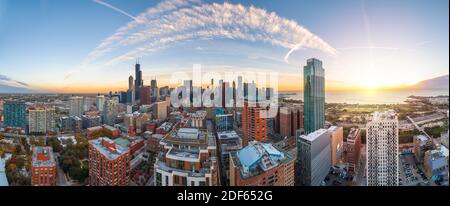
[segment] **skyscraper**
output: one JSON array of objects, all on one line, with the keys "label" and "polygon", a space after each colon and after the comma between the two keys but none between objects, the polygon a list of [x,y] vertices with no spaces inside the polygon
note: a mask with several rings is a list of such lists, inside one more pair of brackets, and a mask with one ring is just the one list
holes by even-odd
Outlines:
[{"label": "skyscraper", "polygon": [[83,98],[81,97],[77,97],[77,96],[75,97],[71,97],[69,101],[70,101],[70,110],[69,114],[72,116],[76,116],[80,117],[83,113]]},{"label": "skyscraper", "polygon": [[103,123],[109,125],[113,126],[115,123],[117,117],[118,109],[118,103],[116,100],[110,99],[111,100],[106,100],[105,103],[103,112],[102,116],[103,120]]},{"label": "skyscraper", "polygon": [[56,112],[55,107],[47,107],[46,110],[46,128],[47,132],[56,132],[56,120],[57,116]]},{"label": "skyscraper", "polygon": [[280,134],[284,137],[292,137],[296,135],[296,131],[301,128],[303,128],[303,114],[301,108],[297,106],[288,106],[286,107],[281,107],[280,109],[279,116],[280,126],[279,124],[280,130]]},{"label": "skyscraper", "polygon": [[159,90],[157,86],[157,81],[156,79],[152,79],[151,82],[150,86],[151,88],[151,102],[155,102],[159,100]]},{"label": "skyscraper", "polygon": [[31,134],[45,134],[47,129],[46,124],[46,112],[45,108],[30,108],[29,111],[29,126],[28,133]]},{"label": "skyscraper", "polygon": [[26,107],[25,102],[21,101],[9,101],[9,100],[4,103],[3,107],[4,123],[4,127],[13,127],[25,129],[27,124],[26,115]]},{"label": "skyscraper", "polygon": [[150,105],[152,103],[151,98],[152,98],[151,93],[151,87],[149,86],[142,86],[140,90],[140,94],[141,96],[140,101],[140,105]]},{"label": "skyscraper", "polygon": [[324,114],[325,96],[325,72],[322,66],[322,62],[317,59],[313,58],[307,60],[307,64],[304,68],[304,119],[305,133],[308,134],[321,128],[324,128],[325,120]]},{"label": "skyscraper", "polygon": [[134,92],[135,90],[135,100],[139,100],[140,98],[140,89],[143,85],[142,75],[142,71],[141,71],[139,62],[137,62],[135,66],[135,78],[136,76],[134,87],[135,87]]},{"label": "skyscraper", "polygon": [[128,88],[129,90],[133,90],[134,88],[134,82],[133,84],[134,80],[134,79],[132,75],[129,76],[129,81],[128,86],[129,84]]},{"label": "skyscraper", "polygon": [[398,186],[399,182],[399,170],[398,141],[398,121],[397,116],[393,111],[381,112],[383,113],[375,112],[373,115],[372,121],[368,122],[366,127],[367,133],[367,146],[366,148],[367,152],[366,156],[367,184],[369,186]]},{"label": "skyscraper", "polygon": [[266,118],[261,118],[261,111],[265,109],[260,106],[255,99],[244,99],[244,106],[242,110],[242,127],[243,135],[242,144],[244,147],[247,146],[249,142],[254,140],[262,142],[266,142],[267,138],[267,123]]},{"label": "skyscraper", "polygon": [[103,111],[104,107],[105,99],[104,95],[98,95],[96,98],[96,104],[97,108],[99,111]]}]

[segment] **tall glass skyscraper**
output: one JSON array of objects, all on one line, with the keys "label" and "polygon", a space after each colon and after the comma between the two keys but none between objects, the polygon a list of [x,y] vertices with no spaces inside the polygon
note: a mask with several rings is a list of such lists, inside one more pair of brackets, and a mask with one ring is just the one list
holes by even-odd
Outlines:
[{"label": "tall glass skyscraper", "polygon": [[307,64],[304,68],[304,121],[305,133],[308,134],[317,130],[324,127],[325,121],[325,112],[324,114],[325,106],[325,72],[322,66],[322,62],[317,59],[313,58],[307,60]]},{"label": "tall glass skyscraper", "polygon": [[4,127],[9,127],[20,128],[25,129],[27,125],[26,114],[26,107],[25,102],[19,101],[6,101],[3,106],[4,120]]}]

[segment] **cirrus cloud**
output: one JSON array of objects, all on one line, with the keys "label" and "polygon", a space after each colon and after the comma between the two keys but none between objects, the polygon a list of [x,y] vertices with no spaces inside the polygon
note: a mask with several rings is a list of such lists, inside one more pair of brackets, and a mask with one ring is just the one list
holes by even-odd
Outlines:
[{"label": "cirrus cloud", "polygon": [[224,4],[215,3],[209,4],[203,3],[199,0],[167,0],[136,16],[135,20],[120,28],[112,35],[101,42],[86,58],[82,65],[85,66],[99,62],[106,66],[111,66],[140,57],[145,56],[151,52],[166,48],[171,45],[180,42],[205,39],[231,39],[265,43],[289,49],[285,57],[286,62],[293,51],[303,48],[316,49],[331,55],[336,54],[336,50],[322,39],[294,21],[279,16],[275,13],[251,6],[247,7],[240,4],[222,3]]}]

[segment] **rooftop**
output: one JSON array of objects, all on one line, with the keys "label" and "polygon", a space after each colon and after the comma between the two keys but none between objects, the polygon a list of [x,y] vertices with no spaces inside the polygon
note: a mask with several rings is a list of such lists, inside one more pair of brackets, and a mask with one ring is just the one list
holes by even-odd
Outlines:
[{"label": "rooftop", "polygon": [[90,140],[89,143],[91,145],[98,151],[108,158],[109,160],[113,160],[122,155],[129,152],[128,149],[118,144],[112,140],[106,137],[101,137],[99,138],[94,140]]},{"label": "rooftop", "polygon": [[347,141],[350,140],[355,140],[357,136],[360,132],[361,130],[358,128],[351,128],[348,135],[347,140]]},{"label": "rooftop", "polygon": [[422,142],[424,142],[428,141],[428,137],[424,135],[416,135],[418,136],[414,136]]},{"label": "rooftop", "polygon": [[173,159],[182,160],[192,162],[199,162],[200,160],[199,156],[200,158],[199,151],[197,150],[185,150],[173,148],[167,153],[166,158]]},{"label": "rooftop", "polygon": [[189,139],[194,140],[199,139],[200,133],[200,131],[198,129],[194,128],[180,128],[177,132],[177,138],[182,139]]},{"label": "rooftop", "polygon": [[35,147],[33,148],[32,161],[32,166],[37,167],[43,167],[56,166],[56,164],[53,152],[51,147]]},{"label": "rooftop", "polygon": [[217,133],[218,135],[219,140],[233,139],[237,139],[241,137],[234,131],[222,131],[224,132],[219,132]]},{"label": "rooftop", "polygon": [[284,160],[291,159],[289,155],[276,148],[272,144],[260,143],[262,142],[253,141],[247,146],[239,151],[235,154],[237,162],[241,169],[241,173],[244,178],[258,175],[262,172],[269,170],[281,164]]},{"label": "rooftop", "polygon": [[307,135],[302,135],[300,138],[304,139],[308,141],[312,142],[318,138],[319,137],[328,132],[328,130],[324,129],[319,129]]},{"label": "rooftop", "polygon": [[389,120],[396,120],[397,118],[397,114],[392,110],[387,110],[389,111],[381,112],[374,112],[373,114],[372,121],[376,121]]},{"label": "rooftop", "polygon": [[123,147],[127,147],[132,143],[127,139],[122,138],[118,138],[114,140],[115,143]]}]

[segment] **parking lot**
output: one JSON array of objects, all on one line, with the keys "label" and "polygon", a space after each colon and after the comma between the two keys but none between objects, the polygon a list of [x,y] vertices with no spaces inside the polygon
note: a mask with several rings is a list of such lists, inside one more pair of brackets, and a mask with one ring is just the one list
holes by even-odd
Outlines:
[{"label": "parking lot", "polygon": [[430,185],[430,182],[429,182],[427,177],[426,176],[416,164],[414,155],[412,154],[401,154],[399,160],[400,158],[400,170],[399,185],[404,186],[426,186]]},{"label": "parking lot", "polygon": [[353,175],[350,173],[346,171],[348,170],[344,167],[332,167],[329,173],[325,179],[324,182],[326,186],[348,186],[352,184]]}]

